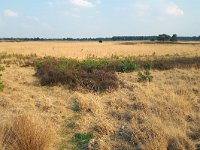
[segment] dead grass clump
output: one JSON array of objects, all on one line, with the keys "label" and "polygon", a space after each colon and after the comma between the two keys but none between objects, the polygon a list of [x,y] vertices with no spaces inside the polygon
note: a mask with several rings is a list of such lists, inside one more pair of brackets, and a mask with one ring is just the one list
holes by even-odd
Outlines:
[{"label": "dead grass clump", "polygon": [[2,139],[1,144],[4,150],[46,150],[49,148],[52,141],[52,137],[53,137],[50,129],[46,128],[44,128],[44,125],[40,122],[37,121],[39,120],[34,120],[31,118],[25,115],[20,115],[12,120],[10,124],[8,124],[4,127],[2,135]]},{"label": "dead grass clump", "polygon": [[177,150],[181,149],[179,150],[183,149],[190,150],[194,150],[195,148],[189,140],[182,137],[176,137],[178,138],[173,137],[168,140],[167,150]]}]

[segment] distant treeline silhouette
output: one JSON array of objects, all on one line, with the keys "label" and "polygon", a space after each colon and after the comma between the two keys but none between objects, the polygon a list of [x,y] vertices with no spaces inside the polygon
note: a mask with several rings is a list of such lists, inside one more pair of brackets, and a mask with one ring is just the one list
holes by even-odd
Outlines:
[{"label": "distant treeline silhouette", "polygon": [[158,41],[175,41],[179,40],[190,41],[196,41],[200,40],[200,36],[195,36],[191,37],[187,36],[178,36],[175,34],[172,35],[172,36],[165,34],[161,34],[157,36],[117,36],[102,38],[38,38],[40,37],[32,38],[17,38],[13,37],[9,38],[0,38],[0,41],[34,41],[134,41],[141,40]]}]

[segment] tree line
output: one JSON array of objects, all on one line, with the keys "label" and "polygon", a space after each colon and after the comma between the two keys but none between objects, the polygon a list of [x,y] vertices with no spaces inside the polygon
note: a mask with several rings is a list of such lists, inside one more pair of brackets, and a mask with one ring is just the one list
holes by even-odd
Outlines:
[{"label": "tree line", "polygon": [[182,37],[180,35],[180,37],[175,34],[172,35],[172,36],[165,34],[161,34],[157,36],[117,36],[102,38],[38,38],[40,37],[32,38],[13,38],[15,37],[7,38],[0,38],[0,41],[34,41],[130,41],[141,40],[158,41],[164,42],[168,41],[172,41],[172,42],[180,40],[191,41],[196,41],[200,40],[200,36],[186,37],[188,36]]}]

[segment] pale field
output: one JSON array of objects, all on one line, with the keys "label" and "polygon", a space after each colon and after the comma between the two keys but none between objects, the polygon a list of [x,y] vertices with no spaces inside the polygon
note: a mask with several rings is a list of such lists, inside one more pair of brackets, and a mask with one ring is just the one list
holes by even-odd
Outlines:
[{"label": "pale field", "polygon": [[[119,89],[110,93],[108,92],[99,94],[86,91],[70,91],[67,87],[63,86],[46,87],[41,85],[39,80],[35,75],[35,69],[32,67],[20,67],[20,64],[7,65],[0,78],[5,87],[3,92],[0,92],[0,146],[1,144],[1,133],[4,125],[8,122],[12,122],[12,117],[22,114],[28,114],[33,117],[40,118],[44,125],[52,128],[56,138],[52,143],[51,150],[71,150],[72,145],[69,142],[75,133],[94,133],[94,138],[90,142],[90,150],[94,150],[95,146],[102,150],[132,150],[133,148],[144,150],[162,150],[166,149],[189,150],[195,150],[195,145],[200,144],[200,70],[192,68],[190,69],[175,69],[164,71],[152,70],[153,80],[151,83],[141,83],[137,82],[138,77],[137,72],[127,73],[117,73],[120,83]],[[147,44],[125,45],[119,45],[118,42],[105,42],[102,44],[95,42],[22,42],[18,43],[0,42],[0,52],[4,52],[22,54],[30,54],[35,53],[40,56],[50,55],[57,57],[70,57],[82,59],[88,55],[93,54],[99,57],[108,57],[113,54],[128,56],[152,55],[155,51],[156,55],[176,54],[188,56],[199,56],[200,49],[199,45],[171,45]],[[80,112],[75,112],[71,109],[75,101],[80,104]],[[74,128],[67,127],[70,123],[75,125]]]},{"label": "pale field", "polygon": [[94,55],[98,57],[110,57],[111,55],[126,56],[137,56],[141,55],[141,56],[154,54],[159,56],[162,55],[172,55],[177,54],[187,56],[193,56],[200,55],[200,44],[196,42],[185,42],[191,44],[183,44],[185,45],[177,44],[145,44],[140,41],[141,42],[132,42],[136,44],[128,45],[119,44],[124,42],[104,42],[101,44],[97,42],[0,42],[0,52],[5,52],[9,53],[22,54],[26,55],[27,54],[36,54],[39,56],[46,56],[63,57],[83,59],[89,55]]}]

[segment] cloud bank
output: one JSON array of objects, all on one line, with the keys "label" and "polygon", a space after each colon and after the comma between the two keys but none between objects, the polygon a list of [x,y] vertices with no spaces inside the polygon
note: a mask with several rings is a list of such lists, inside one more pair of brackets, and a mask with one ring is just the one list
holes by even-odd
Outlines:
[{"label": "cloud bank", "polygon": [[71,0],[71,3],[75,6],[80,7],[91,8],[96,6],[92,3],[86,0]]},{"label": "cloud bank", "polygon": [[4,15],[8,17],[17,17],[18,16],[17,12],[13,11],[9,9],[8,9],[4,11]]}]

